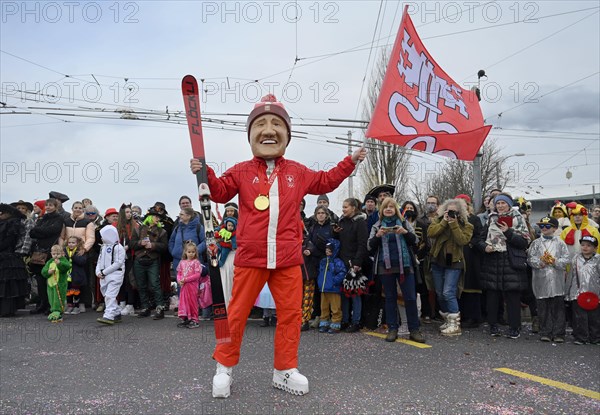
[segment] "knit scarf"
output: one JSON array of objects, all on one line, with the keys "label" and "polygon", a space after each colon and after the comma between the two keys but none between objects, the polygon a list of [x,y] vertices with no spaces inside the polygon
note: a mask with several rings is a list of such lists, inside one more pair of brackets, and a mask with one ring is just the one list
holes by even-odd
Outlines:
[{"label": "knit scarf", "polygon": [[[389,246],[390,241],[395,238],[397,246],[399,250],[400,256],[399,260],[400,262],[399,266],[402,274],[404,268],[410,268],[412,273],[412,267],[407,245],[403,235],[393,233],[389,233],[383,236],[382,241],[383,254],[385,267],[387,269],[392,269]],[[381,222],[382,226],[385,227],[402,226],[401,221],[395,216],[391,217],[384,217]]]}]

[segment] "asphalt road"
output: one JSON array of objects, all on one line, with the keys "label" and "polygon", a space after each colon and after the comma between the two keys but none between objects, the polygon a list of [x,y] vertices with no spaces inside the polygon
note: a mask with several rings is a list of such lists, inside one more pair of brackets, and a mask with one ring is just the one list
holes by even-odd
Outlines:
[{"label": "asphalt road", "polygon": [[[15,318],[0,320],[0,414],[337,414],[600,414],[600,345],[576,346],[569,336],[566,344],[541,343],[525,328],[520,339],[491,338],[481,329],[466,331],[459,337],[445,338],[436,333],[437,324],[425,325],[423,330],[431,347],[421,348],[404,342],[387,343],[381,338],[364,333],[328,335],[311,331],[303,333],[300,346],[300,370],[310,380],[310,393],[300,398],[271,387],[274,328],[259,328],[257,320],[249,321],[239,366],[235,367],[231,398],[223,400],[212,399],[211,384],[215,363],[211,358],[214,342],[212,322],[202,322],[202,327],[194,330],[176,328],[177,319],[170,317],[160,321],[125,316],[123,323],[110,327],[95,323],[98,313],[89,312],[76,316],[66,316],[62,324],[51,324],[43,317],[23,314]],[[497,368],[507,368],[566,384],[563,389],[501,372]]]}]

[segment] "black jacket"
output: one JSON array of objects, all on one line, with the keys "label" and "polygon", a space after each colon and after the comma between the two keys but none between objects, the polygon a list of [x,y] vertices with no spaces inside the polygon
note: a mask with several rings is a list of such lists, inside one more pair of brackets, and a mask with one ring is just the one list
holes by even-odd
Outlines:
[{"label": "black jacket", "polygon": [[470,243],[464,246],[463,250],[466,267],[464,283],[463,289],[472,290],[480,290],[481,288],[480,276],[481,268],[481,258],[483,254],[481,252],[481,241],[485,242],[482,232],[482,225],[480,219],[475,215],[469,215],[468,220],[473,226],[473,234]]},{"label": "black jacket", "polygon": [[56,212],[44,214],[36,223],[30,232],[30,237],[36,240],[33,246],[33,252],[49,252],[52,245],[56,244],[62,232],[64,224],[63,216]]},{"label": "black jacket", "polygon": [[[490,253],[483,253],[481,267],[481,284],[483,289],[507,291],[517,291],[526,290],[528,286],[526,271],[519,271],[512,268],[509,263],[508,252],[494,252]],[[520,235],[514,232],[510,227],[505,234],[508,244],[514,249],[525,251],[528,245],[528,241]],[[488,224],[483,228],[482,239],[479,243],[480,250],[484,252],[486,244],[485,241],[488,231]]]},{"label": "black jacket", "polygon": [[338,256],[348,268],[350,260],[353,266],[359,266],[363,267],[365,261],[367,257],[367,249],[368,233],[366,217],[365,213],[360,213],[351,218],[341,217],[338,224],[342,229],[340,232],[334,232],[333,236],[340,241],[340,251]]}]

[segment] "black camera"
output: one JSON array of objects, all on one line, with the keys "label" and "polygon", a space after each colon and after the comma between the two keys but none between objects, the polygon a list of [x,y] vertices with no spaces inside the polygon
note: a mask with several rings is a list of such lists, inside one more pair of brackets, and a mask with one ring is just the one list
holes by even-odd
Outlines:
[{"label": "black camera", "polygon": [[457,211],[454,210],[450,210],[447,212],[448,216],[448,217],[452,218],[456,218],[457,216]]}]

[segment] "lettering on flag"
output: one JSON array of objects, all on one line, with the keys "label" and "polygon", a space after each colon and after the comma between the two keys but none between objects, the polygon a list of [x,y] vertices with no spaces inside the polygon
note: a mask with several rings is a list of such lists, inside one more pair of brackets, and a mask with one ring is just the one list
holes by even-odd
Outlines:
[{"label": "lettering on flag", "polygon": [[465,160],[473,160],[491,128],[483,125],[483,119],[477,97],[472,91],[464,90],[446,74],[430,55],[420,40],[405,7],[404,15],[386,72],[373,116],[366,133],[367,137],[378,139],[409,148]]}]

